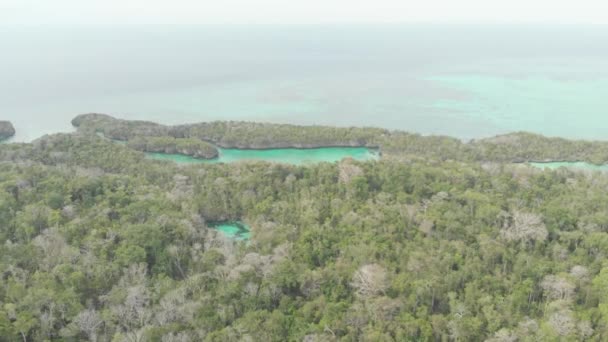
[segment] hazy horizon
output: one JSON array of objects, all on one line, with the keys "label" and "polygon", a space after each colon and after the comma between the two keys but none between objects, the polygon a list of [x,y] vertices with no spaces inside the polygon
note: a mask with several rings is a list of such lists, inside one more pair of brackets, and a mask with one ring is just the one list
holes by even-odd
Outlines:
[{"label": "hazy horizon", "polygon": [[469,23],[473,22],[518,24],[525,23],[556,24],[572,23],[585,24],[608,24],[608,4],[599,0],[582,0],[575,3],[564,0],[518,0],[504,1],[464,0],[449,2],[438,0],[417,1],[397,0],[354,1],[344,0],[315,0],[286,2],[279,0],[232,0],[216,1],[176,0],[169,2],[158,0],[112,0],[98,1],[58,0],[51,2],[43,0],[4,0],[0,5],[0,23],[56,23],[89,24],[93,23],[182,24],[216,23],[241,24],[293,24],[332,23],[337,24],[358,23]]},{"label": "hazy horizon", "polygon": [[0,29],[4,52],[0,57],[0,73],[5,76],[0,82],[1,118],[14,121],[18,132],[16,141],[31,140],[42,134],[69,130],[71,117],[84,112],[105,112],[119,117],[173,123],[215,120],[240,120],[347,126],[374,126],[430,134],[445,134],[467,139],[519,130],[577,138],[608,139],[603,130],[607,122],[602,108],[607,108],[608,61],[608,28],[560,26],[468,25],[385,25],[345,25],[267,26],[150,26],[102,28],[54,28]]}]

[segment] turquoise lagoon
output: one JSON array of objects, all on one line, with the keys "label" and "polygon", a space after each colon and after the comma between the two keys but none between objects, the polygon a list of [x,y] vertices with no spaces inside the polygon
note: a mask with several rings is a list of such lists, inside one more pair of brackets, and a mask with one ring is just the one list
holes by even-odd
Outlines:
[{"label": "turquoise lagoon", "polygon": [[362,161],[371,160],[375,160],[379,158],[379,152],[375,150],[366,148],[336,147],[327,147],[325,148],[303,149],[288,148],[284,149],[252,150],[242,149],[219,149],[220,154],[219,158],[208,160],[198,159],[188,156],[177,154],[153,153],[146,153],[147,157],[151,159],[172,161],[181,164],[187,163],[191,164],[198,163],[227,163],[243,161],[252,161],[256,160],[299,165],[303,164],[319,162],[336,162],[348,157]]},{"label": "turquoise lagoon", "polygon": [[428,80],[462,92],[459,98],[435,100],[431,107],[440,110],[452,118],[477,123],[476,127],[486,127],[488,133],[471,132],[475,135],[491,135],[501,132],[527,131],[540,133],[544,135],[586,139],[608,140],[608,95],[608,78],[584,76],[585,77],[566,74],[550,77],[537,72],[529,76],[497,76],[482,74],[466,74],[430,77]]},{"label": "turquoise lagoon", "polygon": [[209,225],[209,227],[216,230],[220,232],[227,237],[237,240],[249,240],[251,236],[250,232],[250,228],[246,225],[240,222],[223,222],[219,223],[214,223]]}]

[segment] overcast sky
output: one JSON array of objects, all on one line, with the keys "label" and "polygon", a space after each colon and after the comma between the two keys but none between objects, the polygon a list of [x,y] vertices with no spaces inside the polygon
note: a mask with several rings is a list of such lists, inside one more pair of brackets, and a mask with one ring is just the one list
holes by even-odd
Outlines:
[{"label": "overcast sky", "polygon": [[144,24],[302,24],[355,23],[408,23],[425,22],[444,23],[455,22],[478,23],[497,22],[501,23],[584,24],[608,24],[608,0],[141,0],[0,0],[0,24]]}]

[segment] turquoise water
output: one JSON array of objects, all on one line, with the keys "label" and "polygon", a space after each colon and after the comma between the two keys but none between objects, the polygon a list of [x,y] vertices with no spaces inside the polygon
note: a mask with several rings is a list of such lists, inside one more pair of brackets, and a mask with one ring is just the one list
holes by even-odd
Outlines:
[{"label": "turquoise water", "polygon": [[545,135],[593,139],[608,140],[608,95],[608,78],[597,77],[593,78],[553,78],[545,76],[513,77],[502,77],[483,75],[472,75],[465,74],[430,78],[428,79],[448,87],[462,91],[464,95],[462,99],[444,99],[435,101],[431,107],[446,110],[455,118],[460,117],[470,121],[485,122],[486,126],[499,128],[506,131],[535,131]]},{"label": "turquoise water", "polygon": [[373,126],[430,134],[444,134],[464,138],[478,138],[518,130],[575,138],[608,139],[608,43],[608,27],[534,27],[394,25],[382,27],[351,26],[329,27],[119,27],[68,29],[41,27],[2,29],[0,23],[0,39],[3,48],[0,57],[0,119],[13,121],[18,133],[12,141],[30,141],[44,134],[71,130],[70,121],[77,113],[104,112],[125,119],[142,119],[168,124],[178,124],[216,120],[238,120],[344,126]]},{"label": "turquoise water", "polygon": [[322,162],[336,162],[348,157],[362,161],[379,159],[379,155],[377,151],[366,148],[341,148],[331,147],[329,148],[301,149],[281,149],[259,150],[219,149],[220,154],[219,158],[211,160],[206,160],[198,159],[183,155],[175,154],[153,153],[145,153],[149,158],[160,160],[169,160],[178,163],[226,163],[257,160],[298,165],[309,163]]},{"label": "turquoise water", "polygon": [[223,223],[219,223],[210,225],[210,228],[217,230],[221,232],[226,236],[233,239],[238,240],[249,240],[251,236],[250,232],[250,228],[244,224],[240,222],[225,222]]},{"label": "turquoise water", "polygon": [[563,167],[583,170],[596,171],[608,171],[608,165],[597,165],[585,162],[548,162],[546,163],[529,163],[530,165],[538,168],[549,169],[554,170]]}]

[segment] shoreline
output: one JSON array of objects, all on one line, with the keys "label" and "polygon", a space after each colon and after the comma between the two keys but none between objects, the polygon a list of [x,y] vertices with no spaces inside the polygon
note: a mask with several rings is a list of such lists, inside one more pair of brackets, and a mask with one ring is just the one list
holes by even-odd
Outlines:
[{"label": "shoreline", "polygon": [[[189,123],[166,124],[159,121],[138,120],[124,119],[110,115],[113,119],[131,122],[151,123],[164,126],[171,127],[194,125],[201,122],[208,123],[247,123],[274,126],[288,126],[304,128],[314,128],[318,127],[327,128],[331,128],[339,130],[348,129],[366,129],[385,130],[390,133],[404,133],[418,136],[422,138],[448,138],[457,140],[464,144],[472,144],[502,136],[506,136],[521,133],[538,135],[548,139],[561,139],[569,141],[573,141],[589,143],[608,143],[608,136],[599,138],[581,136],[577,135],[550,135],[535,131],[519,130],[507,130],[495,133],[485,134],[474,136],[464,136],[456,134],[427,132],[413,130],[389,128],[381,126],[367,125],[356,126],[350,125],[342,125],[304,124],[248,120],[228,120],[192,121]],[[33,133],[25,129],[18,129],[13,137],[9,138],[11,142],[20,143],[30,143],[47,135],[76,132],[79,127],[72,124],[74,118],[65,120],[66,124],[61,127],[55,127],[51,130],[41,132],[35,129]],[[19,120],[11,120],[16,129],[22,126]],[[365,147],[377,148],[380,146],[366,146]],[[343,147],[341,146],[327,146],[330,147]],[[227,149],[233,146],[226,146]],[[27,132],[34,134],[38,135],[31,135]],[[235,145],[234,148],[240,148]]]},{"label": "shoreline", "polygon": [[[135,150],[145,153],[147,158],[150,158],[149,153],[152,155],[157,154],[167,156],[176,156],[188,158],[192,158],[194,161],[207,162],[221,162],[222,155],[222,151],[250,151],[267,152],[281,150],[306,151],[328,149],[366,149],[372,156],[382,157],[382,153],[379,147],[353,146],[326,146],[303,148],[298,147],[276,148],[241,148],[217,146],[211,142],[204,141],[217,149],[218,155],[212,158],[203,158],[194,156],[189,154],[177,153],[170,153],[161,151],[143,150]],[[126,146],[130,148],[128,140],[121,140],[109,138],[104,135],[103,132],[96,132],[96,135],[111,142]],[[160,160],[159,158],[150,157],[154,159]]]},{"label": "shoreline", "polygon": [[[149,121],[134,121],[119,119],[107,114],[90,113],[78,115],[71,121],[78,134],[102,134],[109,139],[124,142],[139,138],[161,138],[198,140],[213,145],[216,149],[249,151],[298,150],[302,151],[329,148],[365,148],[375,155],[402,158],[409,160],[416,158],[441,161],[524,163],[586,162],[597,166],[608,164],[608,141],[571,140],[564,138],[547,137],[539,134],[523,132],[517,132],[464,142],[457,138],[445,136],[428,136],[396,130],[390,130],[366,127],[301,126],[285,124],[274,124],[240,121],[226,121],[204,122],[185,125],[167,126]],[[213,160],[216,158],[197,158],[188,154],[177,154],[201,160]],[[144,152],[164,153],[156,149]]]},{"label": "shoreline", "polygon": [[518,132],[465,142],[453,137],[441,136],[427,136],[401,131],[362,127],[352,127],[344,128],[324,126],[303,126],[236,121],[214,122],[205,122],[168,126],[148,121],[132,121],[119,119],[107,114],[92,113],[77,115],[71,123],[80,130],[91,130],[112,135],[109,137],[125,140],[140,136],[171,136],[175,138],[193,138],[202,140],[220,148],[258,151],[284,149],[346,148],[351,147],[368,148],[380,154],[408,156],[415,155],[443,160],[458,159],[472,161],[527,162],[537,160],[552,161],[585,161],[598,165],[608,162],[608,142],[579,140],[548,137],[538,134],[523,132]]}]

